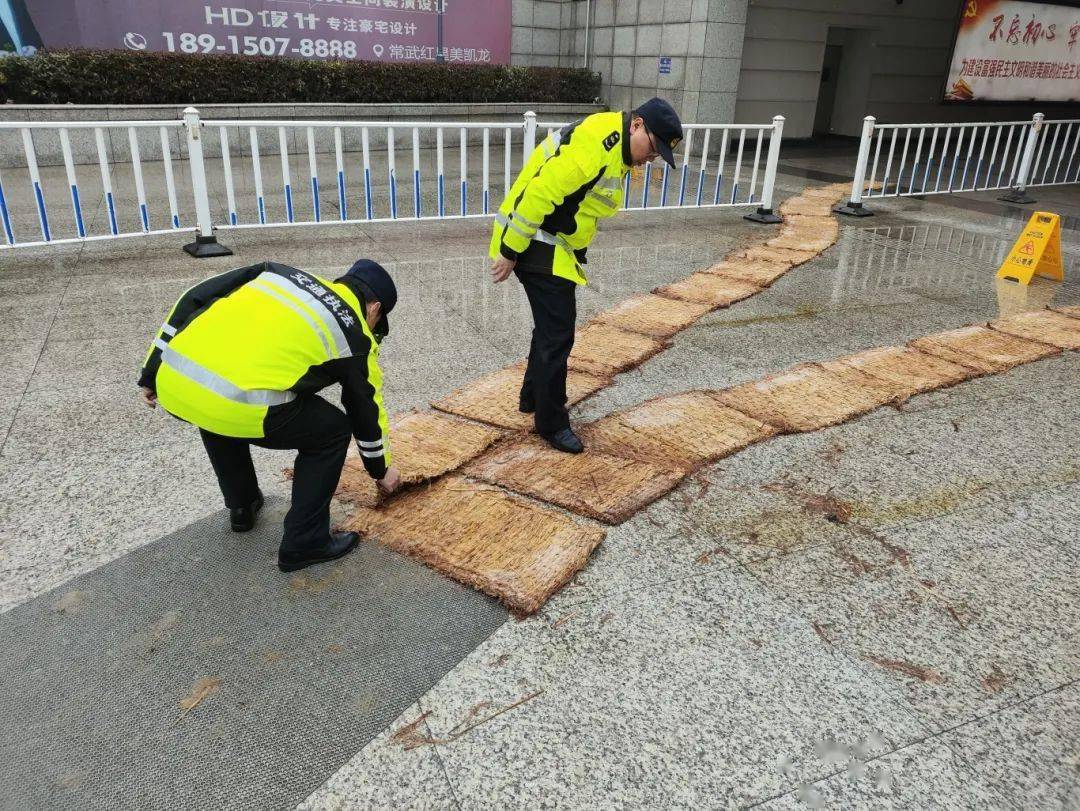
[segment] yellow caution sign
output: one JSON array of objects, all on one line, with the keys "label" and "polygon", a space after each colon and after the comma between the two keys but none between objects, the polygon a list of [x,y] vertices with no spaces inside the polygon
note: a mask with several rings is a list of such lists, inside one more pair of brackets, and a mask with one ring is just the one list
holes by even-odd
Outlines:
[{"label": "yellow caution sign", "polygon": [[1018,238],[1005,261],[997,273],[998,278],[1011,279],[1025,285],[1029,284],[1035,274],[1051,279],[1064,280],[1060,238],[1060,219],[1058,215],[1047,212],[1036,212],[1031,217],[1022,235]]}]

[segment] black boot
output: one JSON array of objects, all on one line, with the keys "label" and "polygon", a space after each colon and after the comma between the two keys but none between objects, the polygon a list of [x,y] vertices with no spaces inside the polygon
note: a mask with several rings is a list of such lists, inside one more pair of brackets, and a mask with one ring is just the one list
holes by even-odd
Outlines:
[{"label": "black boot", "polygon": [[260,491],[256,500],[249,505],[237,508],[230,509],[230,521],[232,530],[238,533],[250,531],[254,527],[255,521],[255,517],[262,507],[264,503],[263,496]]},{"label": "black boot", "polygon": [[540,434],[554,448],[562,452],[574,454],[581,453],[584,449],[583,444],[571,428],[568,427],[550,435]]},{"label": "black boot", "polygon": [[344,556],[356,547],[360,538],[356,532],[340,532],[332,533],[328,541],[317,547],[297,552],[291,551],[279,550],[278,566],[281,571],[286,572],[296,571],[315,564],[334,560]]},{"label": "black boot", "polygon": [[519,396],[519,412],[526,414],[531,414],[535,412],[535,401],[531,393],[527,393],[523,389]]}]

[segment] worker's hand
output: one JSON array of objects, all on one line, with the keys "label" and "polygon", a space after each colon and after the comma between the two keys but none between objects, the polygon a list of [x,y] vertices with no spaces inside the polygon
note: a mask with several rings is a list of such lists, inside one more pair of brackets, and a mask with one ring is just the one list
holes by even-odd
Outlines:
[{"label": "worker's hand", "polygon": [[396,466],[391,466],[386,472],[383,478],[377,481],[377,485],[382,492],[388,495],[393,493],[400,487],[401,483],[400,475]]},{"label": "worker's hand", "polygon": [[516,264],[516,260],[512,260],[501,256],[492,264],[491,273],[493,282],[497,284],[506,280],[512,272]]},{"label": "worker's hand", "polygon": [[140,398],[150,408],[156,408],[158,401],[156,392],[146,387],[140,387]]}]

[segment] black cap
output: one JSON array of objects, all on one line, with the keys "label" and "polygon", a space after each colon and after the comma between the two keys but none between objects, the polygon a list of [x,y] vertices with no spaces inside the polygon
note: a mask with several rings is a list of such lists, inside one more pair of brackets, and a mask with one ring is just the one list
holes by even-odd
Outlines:
[{"label": "black cap", "polygon": [[357,286],[367,302],[378,301],[382,307],[381,317],[374,330],[377,336],[386,336],[389,332],[388,315],[396,305],[397,293],[395,284],[388,272],[380,265],[372,260],[360,259],[352,265],[342,278],[346,283],[351,282]]},{"label": "black cap", "polygon": [[669,103],[659,97],[654,97],[643,104],[633,111],[632,115],[643,118],[646,129],[656,137],[656,145],[660,154],[669,165],[675,167],[673,151],[684,137],[682,126],[678,115]]}]

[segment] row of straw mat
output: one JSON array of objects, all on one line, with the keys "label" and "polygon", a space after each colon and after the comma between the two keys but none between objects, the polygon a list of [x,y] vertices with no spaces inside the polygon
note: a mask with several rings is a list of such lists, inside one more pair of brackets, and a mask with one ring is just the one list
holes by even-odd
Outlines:
[{"label": "row of straw mat", "polygon": [[[671,338],[714,309],[726,307],[756,294],[790,269],[813,258],[835,241],[839,226],[829,214],[830,205],[843,194],[844,188],[834,185],[805,190],[803,194],[783,204],[807,213],[788,215],[778,238],[745,250],[733,252],[721,262],[680,281],[657,288],[651,293],[634,296],[597,315],[578,332],[570,359],[567,385],[568,405],[574,405],[610,384],[614,375],[632,369],[668,347]],[[530,430],[532,417],[518,411],[518,398],[524,365],[516,364],[478,379],[431,404],[435,409],[510,430]]]},{"label": "row of straw mat", "polygon": [[577,456],[559,453],[534,437],[512,436],[481,454],[458,474],[425,489],[415,489],[378,510],[357,509],[350,527],[374,535],[391,547],[418,557],[441,571],[501,599],[514,610],[527,614],[536,610],[581,567],[604,533],[527,499],[541,500],[607,524],[618,524],[671,490],[691,471],[780,433],[812,431],[851,419],[877,407],[1059,353],[1063,349],[1080,349],[1080,308],[1067,308],[1022,314],[915,339],[906,346],[879,347],[823,363],[803,364],[769,377],[721,391],[691,391],[654,399],[580,427],[588,451]]}]

